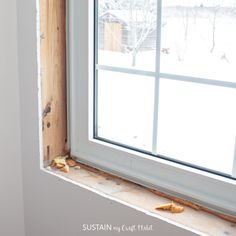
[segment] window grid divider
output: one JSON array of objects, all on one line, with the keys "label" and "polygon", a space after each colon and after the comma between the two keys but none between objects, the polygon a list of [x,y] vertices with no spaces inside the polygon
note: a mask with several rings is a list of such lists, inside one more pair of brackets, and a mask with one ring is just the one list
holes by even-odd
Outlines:
[{"label": "window grid divider", "polygon": [[154,95],[154,105],[153,109],[154,113],[153,118],[153,125],[152,144],[152,153],[155,155],[157,155],[157,146],[158,126],[158,119],[159,101],[159,97],[160,77],[160,61],[161,41],[161,31],[162,11],[162,0],[158,0],[157,3],[157,12],[156,39],[156,65],[155,70],[156,68]]},{"label": "window grid divider", "polygon": [[[197,77],[188,76],[172,74],[164,73],[162,73],[160,71],[159,76],[162,79],[167,79],[179,81],[189,82],[202,84],[216,86],[224,87],[229,88],[236,88],[236,83],[234,82],[218,80],[201,78]],[[129,68],[116,67],[112,66],[100,65],[96,65],[96,70],[103,70],[116,72],[132,74],[141,75],[149,77],[156,77],[156,72],[148,71],[144,70],[140,70]]]}]

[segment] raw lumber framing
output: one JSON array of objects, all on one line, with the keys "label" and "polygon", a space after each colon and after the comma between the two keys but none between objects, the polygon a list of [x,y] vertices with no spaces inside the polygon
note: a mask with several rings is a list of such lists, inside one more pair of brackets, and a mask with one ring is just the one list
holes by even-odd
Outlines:
[{"label": "raw lumber framing", "polygon": [[64,154],[67,140],[67,127],[66,88],[66,0],[40,0],[40,20],[41,46],[40,50],[41,54],[41,75],[42,97],[42,112],[43,144],[43,148],[44,160],[51,160],[57,156]]}]

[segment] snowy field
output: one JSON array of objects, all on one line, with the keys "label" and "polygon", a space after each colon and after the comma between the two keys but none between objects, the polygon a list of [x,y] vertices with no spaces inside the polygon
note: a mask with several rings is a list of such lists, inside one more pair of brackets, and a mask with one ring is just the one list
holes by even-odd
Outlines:
[{"label": "snowy field", "polygon": [[[161,78],[159,91],[158,126],[158,133],[157,146],[158,154],[218,171],[231,175],[236,141],[236,89],[186,82],[177,81]],[[214,19],[201,18],[196,20],[196,16],[188,15],[188,19],[180,17],[169,17],[167,13],[163,19],[166,23],[162,32],[162,43],[161,48],[168,48],[168,53],[161,53],[161,73],[183,75],[218,80],[236,82],[236,17],[231,14],[219,15],[215,22],[215,28],[213,28]],[[98,76],[98,136],[147,151],[152,151],[153,116],[154,100],[154,78],[150,77],[100,70]],[[125,53],[100,50],[99,55],[99,64],[150,71],[155,71],[155,50],[145,51],[138,51],[135,67],[132,67],[132,53]],[[213,30],[215,31],[213,40]]]},{"label": "snowy field", "polygon": [[[205,85],[161,79],[160,85],[158,129],[158,136],[157,145],[159,154],[216,170],[226,173],[231,174],[234,154],[236,131],[236,111],[235,107],[236,97],[236,93],[235,89],[224,88]],[[154,77],[136,76],[106,71],[100,71],[99,78],[98,132],[98,136],[145,150],[152,151],[153,104],[154,100]]]}]

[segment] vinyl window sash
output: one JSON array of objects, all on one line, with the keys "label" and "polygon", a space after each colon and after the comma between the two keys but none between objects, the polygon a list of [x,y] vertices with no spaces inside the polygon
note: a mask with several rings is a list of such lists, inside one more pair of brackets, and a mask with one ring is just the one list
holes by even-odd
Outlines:
[{"label": "vinyl window sash", "polygon": [[[236,185],[235,181],[190,167],[184,166],[170,161],[152,157],[152,156],[107,143],[93,138],[93,110],[94,94],[93,90],[94,82],[94,61],[94,0],[69,0],[68,28],[69,32],[68,37],[69,69],[70,79],[69,84],[70,96],[70,113],[69,118],[70,126],[71,154],[77,157],[78,161],[91,165],[124,177],[130,180],[144,185],[150,187],[155,187],[167,192],[173,193],[178,196],[183,196],[198,203],[206,203],[208,206],[232,215],[236,215]],[[184,76],[165,74],[159,73],[158,78],[178,80],[221,86],[231,87],[236,88],[235,83]],[[99,65],[97,69],[118,70],[122,70],[126,73],[144,73],[144,71],[138,70],[111,67]],[[156,76],[156,72],[149,72],[144,75]]]}]

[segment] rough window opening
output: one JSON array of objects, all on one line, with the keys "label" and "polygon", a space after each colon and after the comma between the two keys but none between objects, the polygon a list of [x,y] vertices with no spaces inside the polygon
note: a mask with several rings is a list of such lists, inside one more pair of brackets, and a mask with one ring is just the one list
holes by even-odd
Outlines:
[{"label": "rough window opening", "polygon": [[[41,17],[40,21],[41,29],[40,27],[41,35],[41,47],[42,93],[42,118],[43,136],[44,160],[48,163],[56,157],[68,154],[67,133],[67,120],[66,113],[67,115],[66,73],[66,4],[64,0],[53,0],[49,1],[45,0],[40,0]],[[52,17],[47,17],[49,15]]]}]

